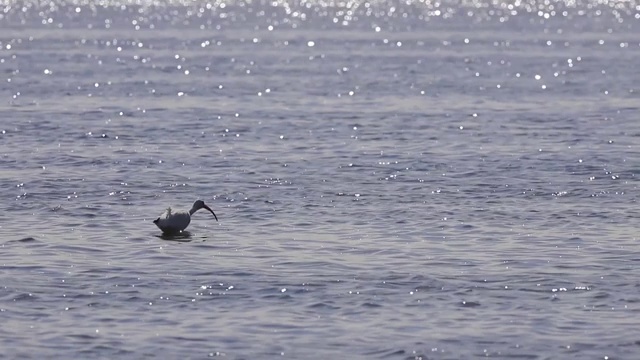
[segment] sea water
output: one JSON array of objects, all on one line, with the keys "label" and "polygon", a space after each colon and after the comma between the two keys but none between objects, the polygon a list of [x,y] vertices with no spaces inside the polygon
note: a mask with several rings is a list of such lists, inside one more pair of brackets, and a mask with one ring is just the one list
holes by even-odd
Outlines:
[{"label": "sea water", "polygon": [[[320,1],[104,1],[4,1],[0,17],[0,355],[4,359],[76,358],[80,359],[203,358],[221,356],[231,359],[636,359],[640,354],[640,258],[638,254],[640,181],[640,4],[635,1]],[[152,222],[165,208],[188,209],[196,199],[202,199],[217,213],[219,223],[207,211],[195,213],[186,234],[164,237]]]}]

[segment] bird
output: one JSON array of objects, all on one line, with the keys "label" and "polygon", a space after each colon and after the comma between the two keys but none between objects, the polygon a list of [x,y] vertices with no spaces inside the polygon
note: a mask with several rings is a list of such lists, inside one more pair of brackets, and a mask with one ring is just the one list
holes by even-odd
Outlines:
[{"label": "bird", "polygon": [[205,204],[203,200],[196,200],[189,211],[180,211],[172,212],[172,208],[168,207],[162,215],[152,222],[165,234],[174,234],[179,233],[186,229],[190,223],[192,215],[197,211],[204,208],[212,213],[217,222],[218,218],[211,208]]}]

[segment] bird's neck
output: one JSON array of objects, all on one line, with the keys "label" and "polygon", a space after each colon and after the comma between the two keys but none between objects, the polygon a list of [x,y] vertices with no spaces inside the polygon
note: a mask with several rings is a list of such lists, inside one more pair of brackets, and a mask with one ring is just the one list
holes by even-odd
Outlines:
[{"label": "bird's neck", "polygon": [[198,210],[199,210],[199,208],[193,207],[189,210],[189,214],[192,215]]}]

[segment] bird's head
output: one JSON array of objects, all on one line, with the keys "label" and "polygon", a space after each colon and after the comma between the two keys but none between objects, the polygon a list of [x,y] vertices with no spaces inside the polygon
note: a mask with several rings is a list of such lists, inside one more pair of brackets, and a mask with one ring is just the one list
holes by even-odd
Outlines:
[{"label": "bird's head", "polygon": [[195,201],[192,208],[191,213],[193,213],[198,210],[203,208],[211,212],[216,220],[217,222],[218,220],[216,214],[214,213],[212,209],[205,204],[203,200],[199,200]]}]

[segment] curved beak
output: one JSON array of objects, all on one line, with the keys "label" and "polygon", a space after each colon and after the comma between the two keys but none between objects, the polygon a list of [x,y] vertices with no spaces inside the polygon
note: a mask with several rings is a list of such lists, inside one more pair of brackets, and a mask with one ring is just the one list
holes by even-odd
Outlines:
[{"label": "curved beak", "polygon": [[211,208],[206,205],[203,205],[203,207],[207,210],[211,212],[216,220],[217,222],[218,220],[218,219],[216,215]]}]

